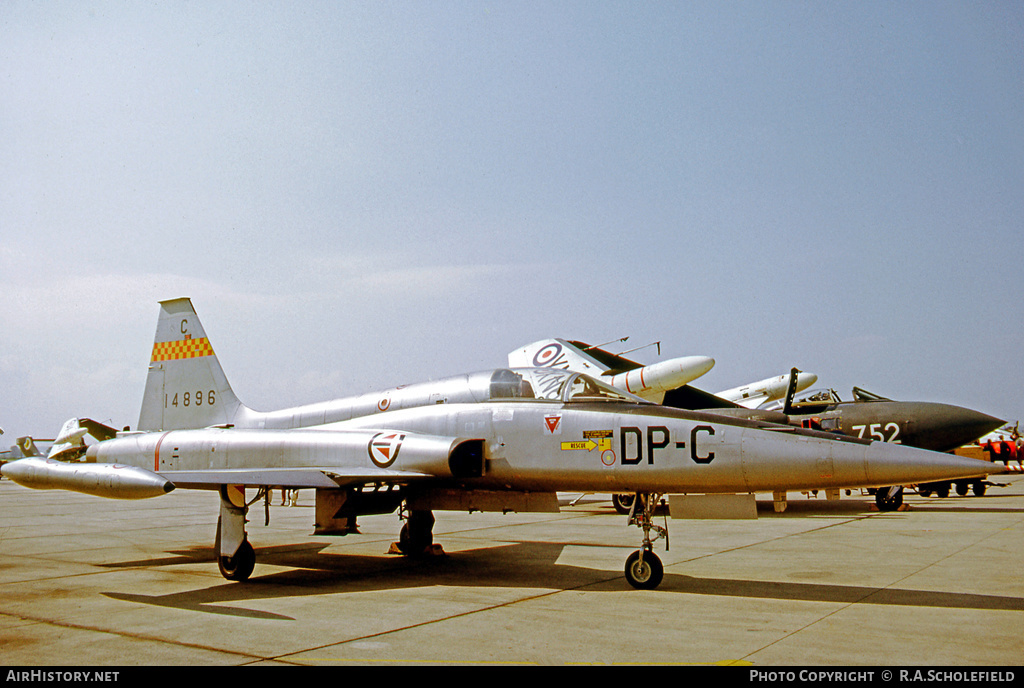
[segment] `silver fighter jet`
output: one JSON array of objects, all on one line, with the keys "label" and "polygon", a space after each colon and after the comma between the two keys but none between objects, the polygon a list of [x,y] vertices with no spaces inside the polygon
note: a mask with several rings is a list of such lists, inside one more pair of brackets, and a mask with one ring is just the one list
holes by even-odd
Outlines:
[{"label": "silver fighter jet", "polygon": [[711,493],[749,497],[756,491],[892,485],[979,476],[992,472],[987,462],[789,426],[661,407],[581,373],[547,368],[497,369],[281,411],[257,412],[242,404],[232,391],[189,298],[162,302],[138,428],[88,446],[84,462],[69,463],[33,456],[3,465],[2,474],[27,487],[68,489],[111,498],[137,498],[161,495],[177,487],[220,492],[220,513],[216,546],[221,573],[230,580],[245,580],[253,573],[256,556],[245,529],[248,508],[276,488],[316,490],[315,534],[355,533],[358,515],[399,512],[404,521],[397,545],[409,556],[432,551],[433,510],[558,511],[556,491],[627,492],[639,494],[628,520],[643,532],[641,547],[626,560],[625,575],[634,588],[655,588],[664,572],[651,543],[669,534],[652,520],[654,509],[664,494]]}]

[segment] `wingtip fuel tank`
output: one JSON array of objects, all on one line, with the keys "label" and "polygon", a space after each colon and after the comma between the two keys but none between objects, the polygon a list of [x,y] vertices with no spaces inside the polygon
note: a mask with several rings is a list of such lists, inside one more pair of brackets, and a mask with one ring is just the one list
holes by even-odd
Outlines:
[{"label": "wingtip fuel tank", "polygon": [[35,489],[62,489],[106,498],[125,499],[141,499],[163,495],[173,490],[175,486],[163,477],[146,469],[116,464],[92,463],[69,463],[38,457],[28,457],[4,464],[0,469],[3,476],[22,486]]},{"label": "wingtip fuel tank", "polygon": [[614,386],[645,398],[650,399],[654,396],[687,384],[708,372],[715,364],[714,358],[705,356],[685,356],[648,365],[612,376],[609,382]]}]

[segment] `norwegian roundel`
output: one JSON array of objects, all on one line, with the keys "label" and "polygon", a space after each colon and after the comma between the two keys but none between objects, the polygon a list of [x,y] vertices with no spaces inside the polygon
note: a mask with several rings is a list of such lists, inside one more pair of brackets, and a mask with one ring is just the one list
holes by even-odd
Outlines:
[{"label": "norwegian roundel", "polygon": [[401,447],[406,435],[403,433],[377,433],[370,441],[368,445],[368,451],[371,461],[377,466],[381,468],[386,468],[392,465],[397,458]]}]

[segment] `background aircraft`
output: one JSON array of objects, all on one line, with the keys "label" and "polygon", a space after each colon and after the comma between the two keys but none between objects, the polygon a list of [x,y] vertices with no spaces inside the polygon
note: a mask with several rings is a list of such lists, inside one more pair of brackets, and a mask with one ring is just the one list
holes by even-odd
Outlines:
[{"label": "background aircraft", "polygon": [[[763,404],[784,397],[790,385],[790,375],[781,375],[713,394],[702,391],[687,384],[711,369],[716,361],[708,356],[691,356],[671,359],[646,366],[604,349],[581,341],[554,338],[537,341],[507,354],[510,367],[549,367],[597,375],[608,383],[659,404],[685,409],[717,409],[734,416],[786,423],[785,415],[773,412],[751,412]],[[817,375],[798,371],[796,392],[805,389],[816,381]]]},{"label": "background aircraft", "polygon": [[[390,389],[384,392],[262,413],[243,405],[233,392],[189,299],[162,301],[138,428],[89,445],[83,463],[28,457],[0,466],[3,475],[29,488],[73,490],[104,497],[132,499],[160,496],[178,487],[218,491],[220,510],[215,547],[221,572],[229,580],[246,580],[254,570],[255,554],[246,531],[248,507],[263,498],[269,520],[269,495],[274,488],[316,489],[315,534],[354,534],[358,515],[399,512],[403,520],[398,549],[412,556],[432,549],[433,510],[558,511],[557,491],[624,491],[638,495],[628,522],[643,531],[641,548],[628,557],[624,569],[629,584],[639,588],[657,587],[664,571],[652,543],[669,534],[653,522],[654,507],[661,495],[670,493],[670,512],[687,509],[674,493],[722,493],[753,507],[753,493],[785,486],[826,489],[841,486],[871,486],[985,475],[992,465],[980,461],[821,432],[661,407],[581,373],[550,368],[498,369]],[[65,437],[83,439],[72,424]],[[257,490],[250,501],[245,488]]]},{"label": "background aircraft", "polygon": [[[612,354],[598,347],[581,342],[554,338],[538,341],[520,348],[508,354],[508,363],[511,368],[544,367],[574,371],[601,377],[605,382],[655,403],[661,403],[667,391],[683,385],[705,374],[714,366],[714,359],[706,356],[689,356],[670,359],[647,366],[625,358],[620,354]],[[627,337],[617,341],[626,341]]]},{"label": "background aircraft", "polygon": [[87,448],[83,437],[89,435],[100,440],[113,438],[117,433],[114,429],[87,418],[71,419],[65,422],[55,439],[38,439],[27,436],[17,438],[16,444],[7,451],[0,452],[0,464],[20,458],[29,457],[44,457],[64,461],[76,461],[86,453]]},{"label": "background aircraft", "polygon": [[116,431],[110,427],[87,418],[74,418],[65,422],[57,436],[52,442],[46,454],[47,458],[65,461],[74,461],[79,459],[85,454],[87,449],[84,438],[87,434],[100,440],[110,439],[116,436]]},{"label": "background aircraft", "polygon": [[[715,393],[715,396],[747,408],[757,408],[771,402],[785,398],[790,387],[791,379],[791,374],[785,374]],[[807,389],[818,379],[816,374],[800,371],[796,371],[796,379],[795,392],[798,393]]]},{"label": "background aircraft", "polygon": [[[971,442],[1002,425],[1004,421],[970,409],[943,403],[893,401],[854,387],[854,401],[843,402],[833,390],[809,394],[805,400],[794,402],[795,394],[815,381],[817,376],[794,369],[789,374],[738,387],[718,394],[710,394],[687,384],[665,392],[660,403],[675,408],[704,411],[739,418],[789,424],[867,439],[897,443],[938,452],[948,452]],[[902,486],[886,486],[890,489],[876,491],[876,504],[880,509],[891,510],[902,506]],[[587,352],[612,369],[641,365],[594,347],[587,347]],[[965,492],[968,485],[979,495],[985,492],[986,482],[982,477],[958,483],[958,490]],[[632,495],[614,495],[613,502],[620,512],[627,513],[632,502]],[[949,485],[940,483],[924,485],[925,493],[948,494]],[[775,494],[777,510],[785,509],[784,490]],[[563,356],[564,363],[571,369],[578,359],[571,356]],[[576,346],[588,346],[577,342],[569,342]]]},{"label": "background aircraft", "polygon": [[975,442],[977,449],[986,453],[991,461],[1004,463],[1009,470],[1014,470],[1018,472],[1024,470],[1024,443],[1019,428],[1019,421],[1008,423],[980,438]]},{"label": "background aircraft", "polygon": [[[7,450],[0,453],[0,465],[7,462],[26,457],[35,456],[45,456],[45,452],[49,452],[49,444],[54,440],[48,439],[37,440],[29,436],[16,438],[16,443]],[[38,443],[45,443],[41,448]]]},{"label": "background aircraft", "polygon": [[792,404],[788,412],[791,419],[805,427],[844,433],[848,435],[898,443],[939,452],[947,452],[972,442],[1004,424],[1004,421],[974,410],[948,404],[931,402],[897,401],[854,387],[852,401],[842,401],[833,389]]},{"label": "background aircraft", "polygon": [[[43,454],[37,446],[36,441],[31,437],[26,436],[17,438],[16,443],[11,446],[9,450],[0,453],[0,463],[30,456],[42,456]],[[42,440],[49,443],[52,440]]]},{"label": "background aircraft", "polygon": [[[896,401],[854,386],[851,400],[844,402],[834,390],[824,390],[808,395],[807,399],[791,403],[788,413],[791,422],[806,427],[911,446],[938,452],[951,452],[973,442],[1004,424],[1004,421],[980,412],[955,405],[932,402]],[[970,488],[978,496],[984,495],[988,483],[983,478],[955,482],[958,493],[964,496]],[[918,485],[918,492],[925,496],[933,494],[942,497],[947,496],[952,486],[948,481]]]}]

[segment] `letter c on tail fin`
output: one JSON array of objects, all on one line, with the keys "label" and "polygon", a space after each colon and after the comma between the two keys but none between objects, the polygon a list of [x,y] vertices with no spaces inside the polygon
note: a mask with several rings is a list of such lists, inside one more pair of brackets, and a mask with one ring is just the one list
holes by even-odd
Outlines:
[{"label": "letter c on tail fin", "polygon": [[138,426],[138,430],[155,431],[202,428],[210,426],[234,423],[239,412],[245,408],[238,400],[230,386],[190,300],[186,297],[162,302]]}]

